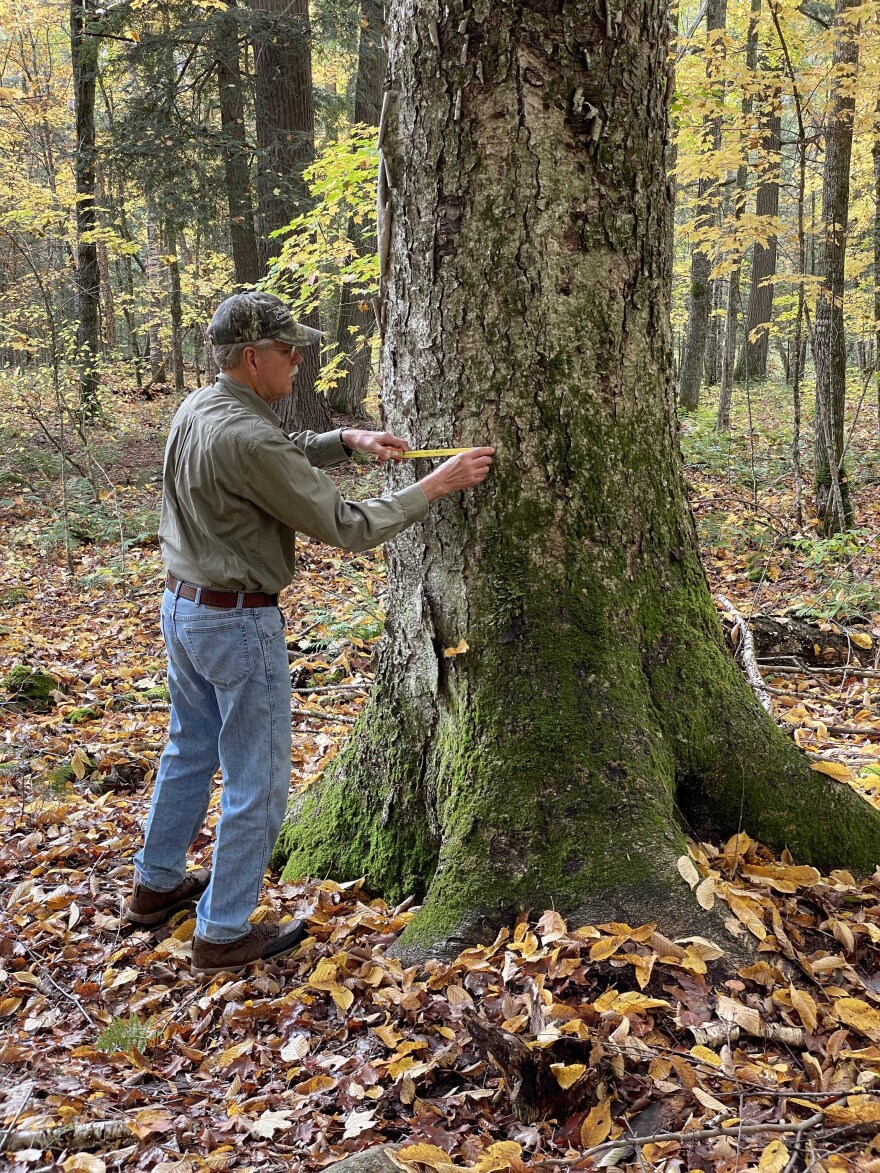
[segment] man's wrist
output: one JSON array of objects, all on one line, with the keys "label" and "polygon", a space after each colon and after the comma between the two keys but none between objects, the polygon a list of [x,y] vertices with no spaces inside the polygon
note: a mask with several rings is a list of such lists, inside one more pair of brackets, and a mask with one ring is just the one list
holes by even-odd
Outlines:
[{"label": "man's wrist", "polygon": [[346,436],[352,436],[354,429],[340,429],[339,438],[342,446],[347,456],[351,457],[355,450],[354,444],[346,442]]}]

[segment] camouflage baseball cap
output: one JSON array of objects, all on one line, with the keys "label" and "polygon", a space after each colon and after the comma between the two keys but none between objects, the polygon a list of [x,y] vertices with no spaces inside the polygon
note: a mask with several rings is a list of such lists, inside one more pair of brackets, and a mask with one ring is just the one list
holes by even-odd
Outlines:
[{"label": "camouflage baseball cap", "polygon": [[300,347],[313,345],[321,339],[322,332],[294,321],[288,308],[280,299],[269,293],[256,291],[235,294],[225,299],[218,307],[207,330],[208,339],[213,345],[222,346],[272,339]]}]

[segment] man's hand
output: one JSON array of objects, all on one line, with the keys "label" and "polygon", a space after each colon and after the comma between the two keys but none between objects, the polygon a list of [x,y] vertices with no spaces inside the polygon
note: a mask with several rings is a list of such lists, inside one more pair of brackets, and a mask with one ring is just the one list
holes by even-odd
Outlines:
[{"label": "man's hand", "polygon": [[482,482],[490,470],[495,449],[491,447],[477,447],[449,459],[418,482],[429,502],[454,492],[472,487]]},{"label": "man's hand", "polygon": [[380,463],[384,463],[391,459],[399,459],[401,453],[409,450],[409,445],[406,441],[395,436],[388,432],[377,432],[358,429],[344,429],[341,434],[342,441],[345,446],[357,452],[374,455]]}]

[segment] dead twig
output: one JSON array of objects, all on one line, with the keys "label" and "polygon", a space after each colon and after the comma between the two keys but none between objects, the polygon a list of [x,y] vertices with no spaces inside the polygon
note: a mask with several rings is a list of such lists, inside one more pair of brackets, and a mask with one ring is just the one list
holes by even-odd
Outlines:
[{"label": "dead twig", "polygon": [[748,623],[742,615],[726,597],[719,594],[717,597],[727,611],[734,616],[736,628],[739,632],[739,642],[736,649],[736,654],[741,660],[746,676],[763,708],[772,715],[772,702],[763,681],[756,661],[753,638]]}]

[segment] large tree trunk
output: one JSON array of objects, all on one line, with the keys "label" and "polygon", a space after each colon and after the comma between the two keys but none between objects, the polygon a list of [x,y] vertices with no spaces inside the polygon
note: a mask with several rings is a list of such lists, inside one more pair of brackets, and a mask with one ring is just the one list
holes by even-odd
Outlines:
[{"label": "large tree trunk", "polygon": [[84,415],[94,414],[98,409],[99,382],[97,364],[101,348],[100,325],[100,273],[97,249],[95,102],[99,38],[88,27],[92,18],[92,0],[70,0],[71,61],[72,65],[76,132],[75,174],[76,188],[76,262],[77,354],[80,408]]},{"label": "large tree trunk", "polygon": [[704,576],[682,475],[671,374],[669,217],[665,181],[665,3],[646,0],[617,9],[621,20],[607,26],[604,5],[578,0],[563,8],[504,0],[474,10],[466,0],[453,0],[432,40],[432,10],[409,0],[395,0],[391,18],[393,103],[385,145],[391,185],[391,260],[384,374],[390,427],[417,444],[492,443],[498,451],[493,476],[471,496],[444,502],[388,548],[390,588],[387,631],[371,701],[338,765],[296,802],[278,848],[288,859],[285,875],[360,876],[393,898],[411,891],[426,898],[398,948],[412,958],[469,944],[521,909],[557,908],[582,920],[654,921],[674,930],[708,923],[674,869],[686,822],[701,835],[728,835],[742,828],[803,860],[872,869],[880,855],[880,816],[852,791],[815,772],[760,706],[726,650]]},{"label": "large tree trunk", "polygon": [[848,482],[842,463],[845,439],[844,418],[846,391],[846,341],[844,329],[845,265],[849,207],[849,183],[855,101],[852,81],[858,65],[859,45],[855,26],[843,19],[847,9],[854,7],[857,0],[837,0],[831,107],[826,134],[826,156],[823,176],[821,282],[818,292],[813,336],[816,373],[816,421],[814,455],[814,484],[817,512],[823,533],[830,534],[850,528],[853,521]]},{"label": "large tree trunk", "polygon": [[221,139],[229,217],[229,231],[236,281],[243,285],[253,285],[263,276],[255,229],[249,169],[248,148],[245,129],[240,58],[240,32],[236,0],[228,0],[228,11],[217,16],[215,45],[221,128]]},{"label": "large tree trunk", "polygon": [[[717,195],[717,176],[713,157],[718,148],[720,135],[720,120],[716,117],[707,117],[704,124],[703,135],[709,155],[703,176],[699,181],[693,228],[697,237],[692,245],[688,315],[679,384],[679,404],[685,410],[694,410],[698,407],[709,333],[709,316],[713,301],[713,283],[711,279],[710,246],[704,237],[714,224]],[[706,57],[706,75],[707,87],[713,86],[713,46],[717,32],[724,29],[726,21],[726,0],[708,0],[706,8],[707,48]]]},{"label": "large tree trunk", "polygon": [[[362,413],[371,370],[369,340],[374,330],[375,318],[369,294],[352,289],[351,285],[342,285],[336,328],[336,345],[345,356],[345,377],[334,390],[330,401],[335,410],[354,416]],[[383,43],[383,6],[380,0],[361,0],[360,9],[361,23],[353,121],[375,127],[379,126],[386,61]],[[368,232],[352,218],[349,224],[349,236],[359,256],[376,249],[375,232]]]}]

